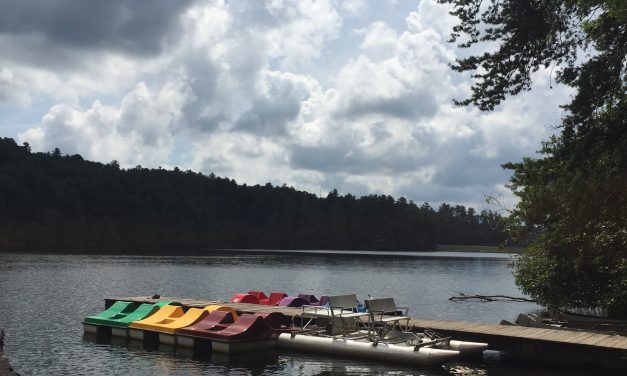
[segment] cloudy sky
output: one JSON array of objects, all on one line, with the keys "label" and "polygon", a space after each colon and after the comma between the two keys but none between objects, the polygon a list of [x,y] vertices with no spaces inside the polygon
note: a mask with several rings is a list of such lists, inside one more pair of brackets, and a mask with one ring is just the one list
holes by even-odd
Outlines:
[{"label": "cloudy sky", "polygon": [[234,178],[238,183],[288,185],[324,196],[332,189],[357,195],[381,193],[437,205],[442,202],[483,207],[484,194],[503,195],[503,200],[511,203],[511,196],[504,186],[510,174],[499,165],[536,153],[541,141],[551,135],[563,114],[558,105],[568,102],[569,91],[556,85],[550,90],[550,72],[537,72],[532,91],[511,99],[491,113],[453,106],[452,99],[469,95],[470,77],[453,72],[446,64],[469,53],[446,42],[455,20],[435,0],[409,1],[322,0],[308,1],[140,0],[128,1],[21,0],[0,2],[0,135],[29,143],[35,151],[49,151],[57,147],[65,154],[76,154],[105,163],[116,159],[122,167],[177,167]]}]

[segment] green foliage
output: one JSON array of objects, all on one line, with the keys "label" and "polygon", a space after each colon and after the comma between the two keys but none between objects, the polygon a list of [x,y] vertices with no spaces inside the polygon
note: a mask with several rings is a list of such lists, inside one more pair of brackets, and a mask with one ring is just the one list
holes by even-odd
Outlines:
[{"label": "green foliage", "polygon": [[250,186],[237,184],[234,180],[180,170],[148,169],[138,166],[124,171],[115,160],[107,164],[85,161],[79,155],[63,156],[58,148],[51,153],[32,153],[27,146],[17,146],[13,140],[0,138],[0,250],[51,250],[93,252],[125,251],[144,252],[174,251],[189,248],[346,249],[418,251],[435,249],[437,243],[458,244],[497,245],[504,239],[496,213],[485,211],[478,216],[472,208],[446,206],[437,212],[427,205],[419,206],[404,198],[395,199],[385,195],[370,195],[358,198],[350,194],[343,196],[334,189],[323,199],[287,186],[275,187],[271,184]]},{"label": "green foliage", "polygon": [[516,263],[516,278],[522,289],[546,305],[567,306],[600,306],[624,313],[627,306],[627,200],[627,135],[624,115],[627,109],[623,100],[620,108],[613,108],[600,114],[595,123],[578,132],[576,140],[564,136],[556,137],[544,146],[543,153],[550,156],[540,159],[525,159],[521,164],[507,164],[514,172],[510,186],[521,200],[509,220],[519,222],[508,227],[518,236],[541,228],[541,234],[529,253]]},{"label": "green foliage", "polygon": [[544,143],[539,159],[525,158],[519,163],[508,163],[503,166],[514,171],[509,186],[521,200],[507,219],[507,230],[513,238],[534,237],[535,241],[528,251],[515,265],[516,280],[521,289],[543,304],[564,307],[602,306],[623,314],[627,312],[627,128],[625,121],[627,111],[627,2],[613,0],[497,1],[439,0],[454,5],[453,14],[459,17],[461,23],[453,29],[452,42],[465,37],[464,48],[486,40],[498,44],[495,51],[458,60],[452,69],[476,72],[471,97],[457,103],[475,105],[484,110],[491,110],[509,95],[530,89],[532,73],[543,67],[555,69],[557,81],[575,87],[576,94],[565,108],[568,112],[561,123],[561,133]]},{"label": "green foliage", "polygon": [[[627,42],[625,34],[625,3],[618,1],[560,0],[528,1],[514,0],[485,2],[480,0],[437,0],[454,6],[451,14],[459,18],[460,23],[453,28],[450,41],[463,48],[468,48],[482,42],[498,43],[496,50],[456,60],[451,68],[459,72],[471,71],[475,80],[471,97],[457,102],[464,105],[473,104],[484,110],[491,110],[509,95],[514,95],[531,88],[531,74],[543,67],[555,69],[556,81],[575,86],[581,86],[580,76],[587,63],[596,60],[605,64],[607,76],[620,77],[615,75],[620,72]],[[591,47],[597,55],[582,66],[578,52]],[[594,79],[593,84],[613,85],[615,89],[621,86],[621,80]],[[593,93],[579,91],[579,95],[591,98]]]}]

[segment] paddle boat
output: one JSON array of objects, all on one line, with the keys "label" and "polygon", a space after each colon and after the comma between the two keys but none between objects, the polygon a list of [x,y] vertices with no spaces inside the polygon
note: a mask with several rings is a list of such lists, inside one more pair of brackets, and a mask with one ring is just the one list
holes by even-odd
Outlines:
[{"label": "paddle boat", "polygon": [[265,300],[267,301],[269,298],[263,291],[256,291],[252,290],[254,291],[249,291],[248,294],[257,297],[260,303],[259,303],[260,305],[262,301]]},{"label": "paddle boat", "polygon": [[243,293],[238,293],[232,296],[229,300],[235,303],[245,303],[267,305],[276,306],[284,298],[288,296],[285,292],[272,292],[268,297],[264,292],[260,291],[253,290],[245,294]]},{"label": "paddle boat", "polygon": [[359,332],[353,339],[349,336],[326,336],[303,334],[283,333],[278,336],[277,346],[281,348],[306,352],[313,352],[386,362],[397,362],[411,365],[430,366],[438,366],[458,358],[460,351],[440,349],[423,346],[410,346],[403,343],[399,344],[394,344],[382,342],[373,342]]},{"label": "paddle boat", "polygon": [[409,308],[397,306],[393,298],[381,298],[377,299],[369,299],[364,302],[369,316],[369,337],[375,342],[381,341],[389,343],[403,343],[409,346],[416,346],[449,350],[459,351],[461,355],[466,356],[481,354],[488,347],[488,343],[471,342],[454,340],[450,337],[445,337],[434,331],[426,329],[422,332],[415,332],[410,325],[410,318],[408,315]]},{"label": "paddle boat", "polygon": [[178,333],[178,346],[200,350],[200,349],[210,351],[211,349],[211,342],[207,336],[207,332],[225,329],[227,325],[233,323],[236,317],[231,312],[223,311],[214,311],[193,325],[186,327],[180,329]]},{"label": "paddle boat", "polygon": [[124,317],[135,310],[135,305],[131,302],[117,301],[104,311],[95,315],[89,316],[84,319],[83,323],[84,333],[97,334],[102,333],[102,331],[105,327],[101,324],[103,320],[109,320]]},{"label": "paddle boat", "polygon": [[322,305],[321,304],[320,300],[314,295],[312,294],[301,293],[297,296],[305,300],[307,305],[318,306]]},{"label": "paddle boat", "polygon": [[128,335],[131,340],[137,340],[141,341],[148,340],[152,342],[158,341],[158,335],[151,331],[154,325],[171,322],[184,315],[183,307],[170,305],[166,305],[150,316],[141,320],[133,322],[128,325],[129,331]]},{"label": "paddle boat", "polygon": [[235,293],[228,301],[235,303],[261,304],[268,305],[272,305],[290,307],[300,307],[304,305],[319,304],[319,300],[312,295],[302,294],[299,296],[289,296],[284,293],[272,293],[269,298],[262,291],[250,291],[247,293]]},{"label": "paddle boat", "polygon": [[[86,318],[84,324],[97,326],[105,322],[111,328],[122,328],[130,339],[142,339],[145,345],[154,342],[170,345],[182,352],[192,349],[194,354],[218,353],[229,354],[258,351],[275,347],[312,353],[321,353],[366,359],[426,366],[440,365],[455,359],[461,355],[481,354],[488,344],[453,340],[428,330],[418,332],[411,324],[408,308],[396,306],[393,298],[369,299],[364,302],[369,311],[364,311],[355,294],[316,297],[310,294],[289,297],[284,293],[273,293],[268,296],[260,291],[250,291],[245,294],[236,294],[231,298],[240,302],[255,301],[277,304],[286,307],[297,305],[301,307],[301,313],[291,317],[279,312],[282,308],[264,308],[266,312],[244,313],[240,315],[230,306],[210,305],[203,308],[190,308],[185,312],[182,307],[162,302],[157,305],[143,304],[136,308],[127,302],[116,302],[105,312]],[[249,306],[251,312],[263,307]]]},{"label": "paddle boat", "polygon": [[260,304],[259,298],[257,296],[250,294],[246,294],[238,293],[229,298],[230,302],[237,303],[259,304]]},{"label": "paddle boat", "polygon": [[438,333],[431,330],[426,329],[422,332],[405,332],[397,330],[390,331],[383,340],[388,343],[403,343],[408,346],[421,346],[429,348],[449,350],[459,351],[461,357],[469,357],[479,355],[489,347],[487,343],[454,340],[450,337],[445,337]]},{"label": "paddle boat", "polygon": [[267,313],[242,314],[239,318],[228,312],[214,312],[193,325],[180,329],[177,333],[179,346],[192,348],[196,351],[211,351],[223,353],[237,353],[267,349],[275,346],[278,335],[284,332],[291,332],[299,330],[291,325],[291,318],[277,312]]},{"label": "paddle boat", "polygon": [[266,305],[276,306],[283,298],[289,296],[284,292],[273,292],[269,295],[268,299],[261,299],[259,304]]},{"label": "paddle boat", "polygon": [[206,333],[205,338],[211,340],[212,351],[222,353],[238,353],[268,349],[275,347],[277,338],[280,333],[292,330],[298,330],[285,326],[283,328],[272,323],[278,323],[284,321],[289,321],[289,319],[279,312],[267,313],[242,314],[239,319],[228,325],[223,329],[215,331],[210,331]]},{"label": "paddle boat", "polygon": [[360,312],[359,303],[354,294],[329,296],[329,304],[324,307],[312,305],[304,306],[301,316],[303,324],[301,333],[280,334],[277,343],[278,347],[299,351],[341,355],[365,359],[425,366],[441,365],[457,358],[461,355],[480,354],[488,344],[452,340],[427,330],[421,333],[413,332],[408,314],[408,307],[398,307],[392,298],[370,299],[365,301],[368,312]]},{"label": "paddle boat", "polygon": [[[170,313],[169,315],[162,317],[157,320],[152,320],[149,318],[131,323],[129,326],[132,332],[131,338],[145,339],[147,335],[154,338],[154,334],[157,334],[159,343],[170,345],[177,345],[177,332],[181,329],[195,324],[212,312],[218,310],[223,310],[231,313],[233,316],[238,316],[232,308],[218,305],[210,305],[203,308],[191,308],[182,315],[177,309],[166,312],[164,314]],[[167,306],[158,311],[168,308]],[[139,334],[140,330],[143,334]]]},{"label": "paddle boat", "polygon": [[[88,333],[94,333],[92,328],[96,327],[102,330],[110,330],[112,336],[116,337],[125,338],[128,336],[128,327],[130,323],[144,319],[150,316],[156,312],[162,307],[172,303],[168,301],[159,301],[155,304],[145,303],[141,304],[136,308],[131,311],[124,310],[117,314],[112,315],[110,314],[103,315],[104,312],[100,314],[86,317],[83,322],[83,326]],[[121,304],[114,308],[117,303],[126,303],[128,302],[115,302],[106,312],[110,310],[115,312],[120,306],[128,307],[124,304]]]},{"label": "paddle boat", "polygon": [[299,297],[288,296],[283,298],[279,301],[277,305],[279,306],[288,307],[301,307],[305,305],[307,305],[307,301],[304,299],[300,297]]}]

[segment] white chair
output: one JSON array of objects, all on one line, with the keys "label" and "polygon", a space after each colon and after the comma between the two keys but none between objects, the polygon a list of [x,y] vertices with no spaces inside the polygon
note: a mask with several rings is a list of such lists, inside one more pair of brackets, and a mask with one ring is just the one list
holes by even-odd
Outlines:
[{"label": "white chair", "polygon": [[404,307],[396,306],[393,298],[382,298],[378,299],[374,299],[364,300],[370,317],[369,334],[370,338],[376,342],[384,340],[387,334],[391,331],[397,328],[403,332],[409,330],[409,324],[408,307]]}]

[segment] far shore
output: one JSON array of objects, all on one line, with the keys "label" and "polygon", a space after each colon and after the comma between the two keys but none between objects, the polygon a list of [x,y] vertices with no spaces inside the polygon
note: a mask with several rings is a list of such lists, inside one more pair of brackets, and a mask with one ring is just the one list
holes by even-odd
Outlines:
[{"label": "far shore", "polygon": [[192,247],[180,248],[146,249],[107,249],[99,250],[89,249],[83,250],[71,249],[67,250],[53,249],[46,250],[24,249],[0,249],[0,253],[27,254],[58,254],[81,255],[118,255],[167,256],[206,256],[218,253],[221,254],[230,252],[239,253],[243,252],[266,253],[295,253],[348,254],[372,254],[383,255],[387,254],[401,256],[405,255],[414,256],[423,253],[425,254],[443,252],[484,253],[517,254],[521,253],[525,248],[513,247],[485,246],[466,245],[438,245],[435,250],[407,251],[360,250],[349,250],[297,249],[252,249],[230,248],[196,248]]},{"label": "far shore", "polygon": [[468,252],[491,253],[521,253],[526,249],[523,247],[514,247],[486,246],[464,245],[437,245],[436,251],[455,252]]}]

